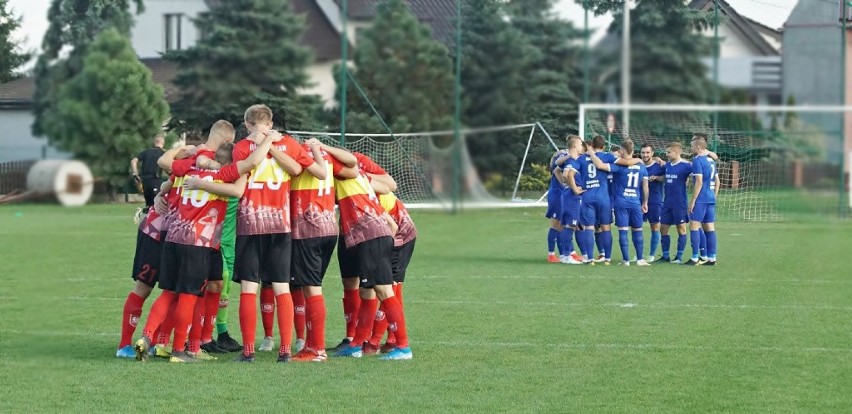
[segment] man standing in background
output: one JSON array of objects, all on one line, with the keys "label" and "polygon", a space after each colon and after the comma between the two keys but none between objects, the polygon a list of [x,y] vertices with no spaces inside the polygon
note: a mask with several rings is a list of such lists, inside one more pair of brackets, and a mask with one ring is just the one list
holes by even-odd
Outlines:
[{"label": "man standing in background", "polygon": [[[158,159],[165,153],[163,149],[165,141],[163,135],[158,135],[154,138],[152,147],[141,152],[131,160],[131,170],[135,181],[142,184],[146,207],[138,214],[147,214],[148,209],[153,205],[155,197],[162,183],[161,170],[157,164]],[[141,171],[138,169],[141,161]]]}]

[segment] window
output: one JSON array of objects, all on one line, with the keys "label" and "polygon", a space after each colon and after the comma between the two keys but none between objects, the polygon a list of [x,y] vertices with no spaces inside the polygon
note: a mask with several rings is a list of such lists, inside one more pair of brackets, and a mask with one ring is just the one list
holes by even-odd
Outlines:
[{"label": "window", "polygon": [[182,26],[183,14],[164,14],[164,24],[165,28],[164,35],[165,38],[164,51],[179,50],[183,47],[181,46],[182,32]]}]

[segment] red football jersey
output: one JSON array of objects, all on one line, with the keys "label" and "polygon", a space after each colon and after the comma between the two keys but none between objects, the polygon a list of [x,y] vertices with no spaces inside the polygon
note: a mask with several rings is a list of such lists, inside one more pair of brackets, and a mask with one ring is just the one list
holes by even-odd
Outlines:
[{"label": "red football jersey", "polygon": [[[334,209],[335,205],[334,180],[334,175],[338,174],[345,166],[339,161],[324,151],[322,152],[327,168],[327,176],[326,180],[320,180],[306,171],[292,179],[290,197],[291,204],[290,208],[292,227],[292,239],[304,239],[331,236],[336,236],[338,232],[338,227]],[[307,144],[302,145],[307,152],[313,160],[313,154]]]},{"label": "red football jersey", "polygon": [[416,238],[417,233],[416,228],[404,204],[392,193],[378,195],[382,206],[394,220],[398,226],[398,230],[394,238],[394,246],[398,247]]},{"label": "red football jersey", "polygon": [[385,212],[364,174],[358,177],[354,179],[336,179],[335,183],[336,195],[338,202],[342,232],[346,246],[350,248],[363,242],[385,236],[391,236],[391,232],[383,216]]},{"label": "red football jersey", "polygon": [[[183,190],[179,198],[179,206],[177,212],[169,227],[166,241],[180,244],[213,248],[218,249],[219,247],[223,221],[226,213],[228,197],[216,195],[203,190]],[[235,164],[230,164],[219,170],[206,170],[193,168],[186,176],[191,177],[197,177],[204,180],[220,182],[234,182],[240,177]]]},{"label": "red football jersey", "polygon": [[352,154],[356,157],[358,164],[359,170],[363,173],[367,173],[377,175],[383,175],[387,174],[386,170],[385,170],[371,159],[371,158],[359,152],[355,152]]},{"label": "red football jersey", "polygon": [[174,160],[172,164],[172,172],[169,179],[172,183],[172,188],[165,196],[169,209],[167,213],[163,216],[162,230],[167,230],[172,221],[176,216],[180,200],[184,178],[195,166],[198,157],[204,155],[211,159],[215,159],[215,152],[208,149],[201,149],[192,156],[182,159]]},{"label": "red football jersey", "polygon": [[[291,176],[268,154],[266,159],[250,172],[245,192],[240,200],[237,218],[237,235],[247,235],[287,233],[291,232],[289,195],[290,191]],[[304,168],[310,166],[314,161],[296,140],[285,134],[280,140],[271,144],[277,149],[287,154]],[[233,163],[245,159],[257,148],[258,144],[245,138],[236,144],[233,151]]]},{"label": "red football jersey", "polygon": [[147,235],[157,241],[160,241],[160,231],[166,228],[163,225],[165,221],[165,218],[156,212],[154,207],[150,207],[146,216],[140,223],[139,229],[142,233]]}]

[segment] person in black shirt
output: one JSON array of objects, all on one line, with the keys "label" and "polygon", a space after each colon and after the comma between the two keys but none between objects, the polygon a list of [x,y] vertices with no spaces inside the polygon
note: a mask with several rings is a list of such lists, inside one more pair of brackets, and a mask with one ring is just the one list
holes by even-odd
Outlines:
[{"label": "person in black shirt", "polygon": [[[155,197],[162,183],[161,170],[157,164],[158,159],[164,154],[164,137],[158,134],[153,141],[153,147],[145,150],[141,152],[131,160],[131,169],[135,180],[142,184],[146,206],[145,211],[153,205]],[[138,168],[141,162],[141,172]]]}]

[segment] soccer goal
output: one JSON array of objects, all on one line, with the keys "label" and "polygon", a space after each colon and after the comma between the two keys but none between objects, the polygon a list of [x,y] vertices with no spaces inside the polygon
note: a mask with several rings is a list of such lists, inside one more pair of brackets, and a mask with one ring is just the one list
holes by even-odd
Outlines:
[{"label": "soccer goal", "polygon": [[[755,221],[773,221],[799,219],[808,216],[847,216],[851,202],[847,199],[849,166],[844,163],[844,155],[852,152],[852,131],[843,132],[844,113],[848,120],[846,124],[852,126],[852,107],[840,106],[705,105],[611,104],[581,104],[579,111],[580,135],[588,139],[601,134],[613,146],[628,137],[637,145],[650,144],[658,155],[664,156],[666,145],[671,142],[681,142],[688,156],[693,133],[703,133],[708,136],[709,148],[719,154],[718,170],[722,185],[717,206],[718,214],[728,220]],[[620,121],[625,111],[630,111],[629,131]]]},{"label": "soccer goal", "polygon": [[[545,166],[557,146],[546,130],[538,123],[511,125],[461,130],[461,144],[458,162],[455,158],[454,132],[450,130],[411,133],[387,134],[347,133],[344,147],[351,151],[363,152],[384,167],[395,179],[398,185],[397,196],[411,208],[450,209],[453,205],[453,181],[457,172],[461,184],[457,205],[467,208],[523,207],[543,205],[541,200],[547,189],[549,174]],[[289,131],[293,136],[303,139],[315,137],[330,145],[341,146],[340,133]],[[492,168],[498,161],[504,168]]]}]

